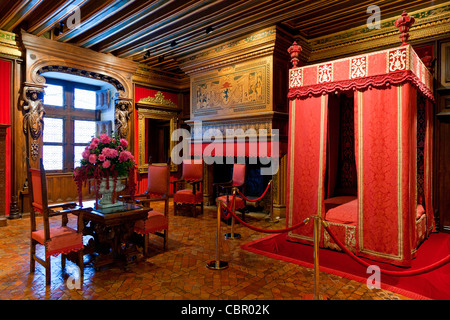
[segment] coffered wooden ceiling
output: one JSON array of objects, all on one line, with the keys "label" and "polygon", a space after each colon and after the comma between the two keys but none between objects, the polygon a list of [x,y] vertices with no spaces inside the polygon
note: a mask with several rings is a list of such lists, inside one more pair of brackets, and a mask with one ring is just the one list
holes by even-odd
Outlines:
[{"label": "coffered wooden ceiling", "polygon": [[[144,63],[150,67],[178,75],[182,73],[177,64],[177,58],[194,52],[275,24],[279,25],[294,35],[301,35],[308,39],[312,39],[365,24],[369,16],[366,12],[368,5],[379,5],[382,19],[399,16],[404,9],[411,11],[438,4],[446,1],[403,0],[381,1],[367,0],[346,1],[338,0],[318,1],[260,0],[204,0],[200,1],[186,0],[71,0],[67,1],[49,0],[2,0],[0,10],[0,29],[7,31],[19,33],[21,29],[38,36],[44,36],[60,41]],[[71,6],[79,6],[81,15],[81,25],[75,29],[70,29],[64,25],[62,34],[56,35],[54,31],[72,15]]]}]

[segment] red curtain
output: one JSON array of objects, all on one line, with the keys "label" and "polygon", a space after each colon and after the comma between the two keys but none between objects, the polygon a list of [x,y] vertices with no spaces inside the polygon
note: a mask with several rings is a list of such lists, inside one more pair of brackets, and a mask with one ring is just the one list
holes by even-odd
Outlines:
[{"label": "red curtain", "polygon": [[338,95],[334,94],[330,94],[328,98],[329,99],[328,103],[327,132],[327,189],[326,198],[333,197],[335,189],[338,172],[339,141],[340,123],[340,100]]},{"label": "red curtain", "polygon": [[[0,60],[0,123],[11,125],[11,61]],[[11,128],[8,128],[6,138],[6,166],[5,175],[6,179],[5,184],[5,213],[7,216],[10,212],[11,190]]]},{"label": "red curtain", "polygon": [[433,147],[433,105],[431,101],[427,99],[425,105],[425,117],[426,125],[424,153],[424,193],[427,224],[427,235],[431,232],[435,232],[434,212],[432,200],[432,178],[433,172],[432,170],[433,160],[432,156],[433,152],[432,145]]},{"label": "red curtain", "polygon": [[415,231],[416,163],[416,92],[409,82],[402,85],[371,89],[355,92],[355,147],[358,176],[358,216],[357,249],[359,254],[380,261],[406,266],[410,264],[412,245],[415,239]]},{"label": "red curtain", "polygon": [[[287,209],[287,222],[288,226],[294,225],[313,215],[318,214],[323,217],[324,215],[324,185],[326,165],[327,108],[328,100],[328,95],[321,95],[308,98],[299,98],[290,102],[289,138],[288,149],[288,162]],[[291,231],[287,236],[291,240],[310,244],[313,239],[313,222],[303,227]]]}]

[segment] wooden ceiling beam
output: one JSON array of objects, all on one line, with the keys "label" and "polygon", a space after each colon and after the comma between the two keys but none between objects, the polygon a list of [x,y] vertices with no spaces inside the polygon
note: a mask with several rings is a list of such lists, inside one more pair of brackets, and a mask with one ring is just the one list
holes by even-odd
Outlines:
[{"label": "wooden ceiling beam", "polygon": [[89,17],[85,18],[82,14],[82,21],[80,27],[76,29],[70,30],[57,38],[56,40],[64,42],[75,41],[80,46],[87,48],[97,43],[92,39],[102,40],[112,36],[119,30],[124,23],[128,23],[129,19],[139,19],[138,16],[143,9],[150,7],[155,3],[160,1],[132,0],[134,1],[124,0],[115,1],[103,9],[99,10]]},{"label": "wooden ceiling beam", "polygon": [[[169,29],[166,33],[161,32],[159,35],[150,35],[146,36],[151,40],[141,40],[133,46],[128,46],[126,50],[120,50],[116,53],[118,56],[125,57],[138,55],[149,48],[154,53],[159,52],[155,55],[160,55],[163,51],[168,54],[172,51],[174,51],[180,46],[178,45],[174,48],[170,49],[170,43],[174,40],[178,40],[178,43],[184,44],[186,40],[200,34],[206,34],[206,27],[212,25],[220,27],[220,23],[224,22],[228,23],[233,20],[233,16],[241,12],[238,8],[236,13],[230,13],[228,7],[213,11],[215,12],[207,15],[205,14],[201,20],[186,19],[188,20],[185,22],[180,22],[181,26]],[[241,0],[240,3],[250,3],[246,0]]]},{"label": "wooden ceiling beam", "polygon": [[45,0],[32,0],[30,1],[19,1],[21,2],[14,1],[10,1],[18,5],[13,10],[13,15],[8,18],[8,20],[4,19],[4,21],[0,27],[3,30],[11,32],[23,21],[28,18],[28,16]]},{"label": "wooden ceiling beam", "polygon": [[[133,42],[139,41],[144,37],[151,37],[153,33],[163,29],[171,29],[172,25],[183,19],[190,14],[195,12],[201,8],[212,6],[215,2],[213,0],[203,1],[194,1],[187,1],[182,8],[175,10],[169,10],[160,14],[155,13],[156,18],[148,23],[146,23],[139,27],[137,27],[132,25],[128,28],[133,30],[133,32],[127,32],[122,36],[114,40],[114,42],[101,45],[97,48],[98,51],[103,52],[110,52],[115,51]],[[162,9],[170,9],[169,7]]]},{"label": "wooden ceiling beam", "polygon": [[38,9],[40,9],[40,14],[33,15],[32,19],[28,20],[29,22],[27,32],[31,33],[37,36],[39,36],[43,34],[47,31],[51,29],[57,24],[72,14],[69,10],[72,6],[81,6],[89,0],[72,0],[68,1],[59,1],[51,9],[45,1]]},{"label": "wooden ceiling beam", "polygon": [[78,34],[84,32],[88,32],[104,19],[111,15],[120,10],[125,6],[132,2],[125,0],[115,1],[117,0],[97,0],[95,1],[90,1],[83,6],[80,10],[80,15],[81,20],[79,25],[75,28],[71,29],[65,26],[62,34],[54,37],[54,40],[62,42],[67,42],[69,41]]},{"label": "wooden ceiling beam", "polygon": [[[222,44],[233,44],[233,39],[240,39],[257,31],[277,25],[295,37],[304,37],[306,47],[308,42],[315,43],[336,36],[343,35],[345,30],[363,28],[369,15],[366,11],[368,6],[373,4],[380,7],[382,20],[390,20],[406,8],[407,12],[440,6],[446,10],[450,0],[413,0],[406,2],[402,0],[320,0],[314,1],[304,0],[132,0],[3,0],[0,10],[0,29],[16,33],[19,27],[38,36],[44,35],[70,16],[73,11],[68,12],[69,5],[78,5],[81,10],[81,22],[78,28],[70,29],[66,26],[60,35],[52,35],[52,39],[58,42],[70,44],[142,63],[149,68],[155,68],[163,72],[183,74],[178,62],[197,53]],[[213,27],[213,33],[206,33],[206,27]],[[152,57],[144,59],[144,55],[149,50]],[[164,61],[159,61],[157,57],[164,57]],[[319,44],[320,49],[326,45]],[[171,46],[172,40],[177,42]]]},{"label": "wooden ceiling beam", "polygon": [[[385,0],[376,2],[372,1],[361,1],[357,3],[345,5],[343,1],[339,1],[337,8],[330,4],[325,10],[317,12],[309,16],[304,15],[300,18],[288,21],[284,21],[283,24],[287,25],[291,28],[303,31],[311,38],[318,37],[337,32],[342,31],[342,26],[344,25],[350,28],[365,24],[369,15],[366,11],[368,6],[374,4],[379,6],[381,10],[381,19],[400,16],[405,7],[405,2],[400,0],[394,1]],[[448,0],[440,1],[413,0],[408,2],[407,9],[411,11],[431,4],[431,2],[444,2]]]},{"label": "wooden ceiling beam", "polygon": [[[139,54],[147,48],[151,48],[152,52],[157,55],[175,53],[178,55],[183,48],[192,49],[192,45],[197,45],[203,43],[208,46],[216,43],[221,40],[220,35],[225,37],[238,36],[241,25],[250,25],[252,29],[259,28],[273,24],[272,20],[274,15],[284,10],[284,12],[293,12],[293,7],[298,6],[299,1],[278,1],[278,5],[271,0],[272,7],[264,6],[256,7],[248,1],[244,1],[243,6],[233,6],[227,8],[227,11],[222,12],[215,12],[204,16],[201,20],[193,21],[189,21],[176,29],[172,29],[170,34],[162,34],[157,37],[153,37],[150,42],[144,40],[128,47],[126,51],[119,51],[115,53],[121,57],[132,57]],[[210,35],[206,35],[206,26],[214,26],[214,33]],[[178,45],[173,49],[169,45],[172,40],[177,40]],[[287,5],[291,2],[291,8]],[[263,21],[262,26],[260,21]]]},{"label": "wooden ceiling beam", "polygon": [[[260,7],[258,12],[254,7],[248,9],[253,11],[247,15],[241,8],[238,7],[235,20],[228,12],[221,20],[220,15],[214,15],[212,21],[219,22],[224,20],[224,28],[215,28],[214,34],[207,36],[203,29],[196,33],[184,34],[176,48],[170,48],[167,40],[168,36],[161,36],[161,41],[156,45],[154,41],[150,42],[142,42],[131,48],[130,52],[118,52],[117,55],[121,57],[130,57],[132,58],[141,53],[144,48],[151,48],[153,55],[165,55],[165,56],[186,54],[194,50],[201,50],[205,47],[214,45],[224,41],[229,38],[236,37],[244,33],[252,31],[276,24],[280,16],[287,18],[291,18],[308,8],[318,6],[312,2],[301,7],[298,1],[290,1],[290,7],[287,1],[282,1],[279,6],[272,5],[272,7],[264,6]],[[247,17],[244,24],[243,16]],[[211,22],[210,25],[217,25]],[[207,18],[201,20],[204,22]]]}]

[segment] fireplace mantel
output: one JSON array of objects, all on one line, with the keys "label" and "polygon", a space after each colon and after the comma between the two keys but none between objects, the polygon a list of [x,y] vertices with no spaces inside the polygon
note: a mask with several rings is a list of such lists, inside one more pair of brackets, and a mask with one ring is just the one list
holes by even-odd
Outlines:
[{"label": "fireplace mantel", "polygon": [[[183,68],[191,77],[191,89],[190,118],[186,123],[191,127],[190,154],[197,157],[204,156],[203,152],[212,142],[219,145],[215,150],[214,156],[224,156],[225,150],[222,142],[229,142],[232,134],[235,151],[245,145],[245,157],[255,157],[253,141],[262,142],[264,149],[269,151],[263,157],[276,157],[280,164],[280,169],[272,178],[274,182],[274,209],[276,216],[282,216],[285,205],[285,162],[282,158],[286,152],[289,115],[288,110],[287,83],[290,57],[287,50],[292,42],[291,36],[278,27],[274,26],[259,31],[247,37],[207,49],[182,61]],[[204,190],[205,204],[212,201],[212,189],[213,173],[211,165],[206,165]],[[276,153],[270,151],[273,146],[277,148]],[[240,156],[235,152],[234,156]]]}]

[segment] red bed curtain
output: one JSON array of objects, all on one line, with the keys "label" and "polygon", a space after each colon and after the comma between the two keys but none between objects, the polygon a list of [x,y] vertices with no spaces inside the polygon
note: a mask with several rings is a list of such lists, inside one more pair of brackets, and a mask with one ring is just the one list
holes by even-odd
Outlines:
[{"label": "red bed curtain", "polygon": [[[322,218],[324,215],[324,183],[326,164],[327,109],[328,99],[328,95],[321,95],[311,97],[306,99],[302,98],[290,101],[289,139],[288,148],[289,152],[288,165],[287,208],[287,222],[288,226],[294,225],[313,215],[319,214]],[[289,232],[288,238],[304,243],[311,243],[313,240],[313,223],[307,225]]]},{"label": "red bed curtain", "polygon": [[416,179],[416,91],[409,82],[399,85],[355,91],[355,144],[356,162],[358,173],[358,214],[357,251],[359,255],[399,265],[409,265],[415,241],[415,206],[417,194]]},{"label": "red bed curtain", "polygon": [[329,198],[334,196],[334,192],[335,190],[338,173],[339,140],[340,124],[340,100],[338,95],[332,94],[328,98],[328,110],[327,133],[327,173],[328,171],[327,180],[327,187],[325,198]]},{"label": "red bed curtain", "polygon": [[427,234],[431,233],[436,231],[435,227],[434,216],[434,212],[432,198],[432,183],[433,185],[432,176],[433,174],[432,169],[433,157],[432,159],[433,151],[433,104],[430,100],[426,100],[425,107],[425,118],[426,124],[424,154],[424,196],[427,224]]},{"label": "red bed curtain", "polygon": [[[1,60],[0,58],[0,124],[11,124],[11,61]],[[6,138],[6,166],[5,175],[6,179],[5,184],[5,215],[9,215],[10,211],[11,191],[11,128],[8,128]]]}]

